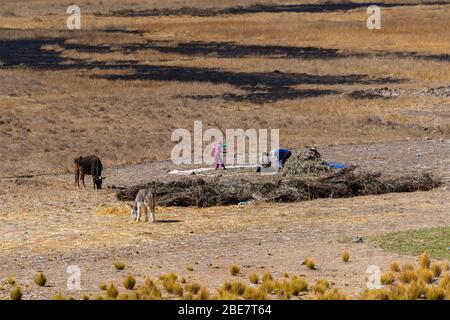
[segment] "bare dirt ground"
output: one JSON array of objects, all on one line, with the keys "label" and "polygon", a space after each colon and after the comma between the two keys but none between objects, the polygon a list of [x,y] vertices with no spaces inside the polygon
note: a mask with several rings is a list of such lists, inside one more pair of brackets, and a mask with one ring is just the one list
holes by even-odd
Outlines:
[{"label": "bare dirt ground", "polygon": [[[78,297],[84,292],[95,293],[99,291],[98,284],[107,281],[121,282],[123,276],[131,272],[141,280],[147,275],[154,277],[170,271],[178,272],[189,281],[198,281],[213,289],[230,278],[228,267],[233,263],[243,267],[237,278],[245,280],[248,273],[272,271],[278,277],[284,272],[306,276],[310,281],[324,277],[353,296],[363,289],[367,266],[374,264],[386,269],[392,260],[411,261],[416,258],[385,252],[375,246],[370,237],[384,232],[448,225],[450,218],[450,195],[447,189],[450,182],[450,143],[446,141],[399,141],[385,144],[351,145],[319,148],[326,159],[352,163],[365,168],[393,173],[403,170],[428,169],[443,179],[444,186],[433,191],[404,194],[393,194],[345,199],[326,199],[290,204],[276,204],[256,203],[246,206],[213,207],[204,209],[190,208],[159,208],[157,214],[158,224],[133,223],[128,214],[102,215],[97,212],[100,207],[125,205],[116,200],[114,190],[107,189],[95,193],[89,185],[88,190],[78,190],[73,187],[72,175],[39,176],[31,178],[3,179],[0,194],[0,266],[0,280],[13,275],[20,282],[26,299],[47,298],[59,291]],[[148,162],[139,165],[108,168],[105,172],[109,185],[130,185],[167,175],[166,170],[171,167],[169,162]],[[74,264],[80,266],[82,274],[82,291],[66,291],[67,278],[66,267]],[[48,286],[38,289],[33,282],[33,274],[42,270],[48,277]],[[310,270],[300,264],[307,256],[316,260],[317,270]],[[350,264],[340,262],[340,252],[347,249],[351,254]],[[128,265],[124,271],[115,270],[113,264],[120,259]],[[351,243],[349,239],[358,236],[365,238],[363,243]],[[9,290],[0,291],[0,298],[7,298]],[[193,267],[193,271],[188,271],[186,267]]]}]

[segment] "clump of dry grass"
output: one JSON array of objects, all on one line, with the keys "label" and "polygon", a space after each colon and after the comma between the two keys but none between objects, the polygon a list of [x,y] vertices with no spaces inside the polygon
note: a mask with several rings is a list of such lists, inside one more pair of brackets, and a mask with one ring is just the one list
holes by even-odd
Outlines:
[{"label": "clump of dry grass", "polygon": [[260,288],[255,288],[247,287],[244,292],[242,296],[244,299],[251,300],[266,300],[268,299],[268,295],[267,294],[264,290],[259,287]]},{"label": "clump of dry grass", "polygon": [[154,300],[158,300],[160,299],[162,295],[160,290],[157,286],[154,281],[147,277],[146,277],[144,281],[143,285],[139,286],[137,291],[139,295],[141,295],[147,299]]},{"label": "clump of dry grass", "polygon": [[165,274],[160,275],[159,279],[162,281],[168,281],[166,280],[176,281],[178,279],[178,275],[176,273],[172,272],[171,273]]},{"label": "clump of dry grass", "polygon": [[436,263],[432,263],[434,264],[431,264],[430,268],[433,273],[436,278],[440,277],[441,273],[442,273],[442,269],[440,265]]},{"label": "clump of dry grass", "polygon": [[192,266],[188,266],[186,269],[189,271],[192,271],[190,272],[194,271],[194,268]]},{"label": "clump of dry grass", "polygon": [[387,290],[385,289],[371,289],[373,290],[366,289],[360,294],[359,299],[364,300],[389,300],[389,295]]},{"label": "clump of dry grass", "polygon": [[448,261],[447,260],[443,262],[442,265],[443,269],[447,271],[449,271],[450,269],[450,265]]},{"label": "clump of dry grass", "polygon": [[51,299],[54,300],[66,300],[66,298],[64,296],[61,292],[58,292],[54,294]]},{"label": "clump of dry grass", "polygon": [[124,287],[129,290],[133,290],[135,286],[136,282],[135,278],[130,274],[124,278],[123,283]]},{"label": "clump of dry grass", "polygon": [[82,296],[82,300],[90,300],[90,295],[88,294],[83,294]]},{"label": "clump of dry grass", "polygon": [[192,284],[187,284],[185,287],[186,290],[190,293],[194,295],[198,293],[201,288],[201,285],[197,283],[190,283]]},{"label": "clump of dry grass", "polygon": [[41,287],[45,286],[47,280],[45,276],[42,272],[40,272],[35,275],[34,280],[35,284]]},{"label": "clump of dry grass", "polygon": [[312,258],[308,258],[302,263],[305,265],[310,269],[312,270],[316,269],[314,260]]},{"label": "clump of dry grass", "polygon": [[432,283],[434,277],[434,273],[429,269],[422,269],[422,268],[417,271],[417,277],[425,283],[430,284],[428,283]]},{"label": "clump of dry grass", "polygon": [[430,268],[431,261],[426,251],[419,256],[419,266],[422,268],[426,269]]},{"label": "clump of dry grass", "polygon": [[380,280],[381,284],[385,285],[389,285],[393,284],[396,278],[396,273],[392,271],[390,271],[382,274]]},{"label": "clump of dry grass", "polygon": [[401,270],[399,263],[397,261],[393,261],[390,265],[390,270],[393,272],[400,272]]},{"label": "clump of dry grass", "polygon": [[410,263],[405,263],[402,265],[402,269],[403,273],[405,271],[413,271],[414,269],[414,265]]},{"label": "clump of dry grass", "polygon": [[345,263],[349,261],[350,255],[348,251],[344,251],[343,253],[342,251],[341,258],[344,263]]},{"label": "clump of dry grass", "polygon": [[129,300],[129,297],[127,293],[119,293],[117,297],[117,300]]},{"label": "clump of dry grass", "polygon": [[249,281],[253,284],[258,284],[259,282],[259,278],[258,274],[254,273],[250,273],[248,277],[249,277]]},{"label": "clump of dry grass", "polygon": [[177,282],[176,281],[176,277],[167,277],[162,280],[163,282],[163,286],[167,293],[176,295],[181,297],[182,296],[184,291],[182,286]]},{"label": "clump of dry grass", "polygon": [[262,277],[262,282],[264,283],[269,281],[273,281],[274,280],[272,274],[270,272],[266,272]]},{"label": "clump of dry grass", "polygon": [[298,277],[299,276],[293,276],[290,280],[288,287],[291,294],[295,296],[297,296],[300,292],[304,292],[308,290],[308,283],[306,280],[306,279]]},{"label": "clump of dry grass", "polygon": [[197,295],[197,298],[200,300],[208,300],[210,296],[210,294],[206,287],[201,287]]},{"label": "clump of dry grass", "polygon": [[111,207],[104,207],[100,208],[95,211],[96,214],[101,216],[108,215],[129,215],[130,213],[130,208],[127,206],[113,206]]},{"label": "clump of dry grass", "polygon": [[319,300],[349,300],[350,298],[349,296],[337,289],[327,290],[324,294],[316,294],[314,297],[314,299]]},{"label": "clump of dry grass", "polygon": [[111,282],[108,286],[107,284],[106,292],[106,294],[109,298],[116,299],[119,293],[115,285]]},{"label": "clump of dry grass", "polygon": [[324,294],[326,290],[328,290],[330,286],[328,281],[324,279],[318,279],[315,284],[311,287],[314,293],[319,294]]},{"label": "clump of dry grass", "polygon": [[240,267],[236,265],[231,265],[229,269],[229,271],[232,276],[236,276],[240,271]]},{"label": "clump of dry grass", "polygon": [[446,295],[445,291],[441,288],[433,286],[430,286],[426,288],[425,295],[426,299],[431,300],[444,300]]},{"label": "clump of dry grass", "polygon": [[10,298],[13,300],[21,300],[23,296],[23,294],[20,286],[16,286],[15,288],[11,290],[10,294]]},{"label": "clump of dry grass", "polygon": [[99,285],[99,289],[102,290],[106,290],[107,288],[107,284],[106,283],[102,283]]},{"label": "clump of dry grass", "polygon": [[407,269],[408,270],[403,271],[399,274],[398,279],[403,283],[408,284],[417,280],[417,275],[415,271]]},{"label": "clump of dry grass", "polygon": [[121,261],[116,261],[118,262],[115,262],[114,266],[116,270],[124,270],[126,266],[126,264],[125,263]]},{"label": "clump of dry grass", "polygon": [[13,277],[9,276],[6,280],[6,282],[10,285],[15,285],[16,283],[16,279]]}]

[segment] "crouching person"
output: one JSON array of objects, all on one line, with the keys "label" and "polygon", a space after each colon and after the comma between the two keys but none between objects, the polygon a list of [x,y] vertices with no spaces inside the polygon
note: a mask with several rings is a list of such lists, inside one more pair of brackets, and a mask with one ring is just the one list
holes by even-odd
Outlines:
[{"label": "crouching person", "polygon": [[131,205],[131,215],[133,220],[140,222],[141,212],[143,209],[145,213],[145,222],[149,221],[148,222],[152,223],[156,221],[155,212],[156,208],[155,193],[152,189],[142,189],[138,191],[138,192],[134,201],[133,205]]}]

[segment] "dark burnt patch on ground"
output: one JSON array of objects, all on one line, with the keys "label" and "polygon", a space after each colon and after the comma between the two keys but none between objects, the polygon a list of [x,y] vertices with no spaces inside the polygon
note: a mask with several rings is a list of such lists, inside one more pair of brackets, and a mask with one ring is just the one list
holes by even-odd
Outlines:
[{"label": "dark burnt patch on ground", "polygon": [[98,12],[94,15],[101,16],[134,17],[157,16],[182,16],[182,15],[203,17],[225,15],[237,15],[257,13],[284,13],[288,12],[297,13],[317,13],[347,11],[363,8],[366,8],[371,5],[376,5],[382,7],[388,8],[404,6],[433,5],[445,5],[450,3],[446,1],[438,1],[425,3],[417,2],[405,2],[396,3],[384,3],[378,2],[368,3],[370,2],[356,3],[351,2],[345,3],[302,4],[278,5],[269,5],[259,4],[245,7],[241,6],[225,8],[200,8],[190,7],[157,9],[137,10],[128,10],[130,9],[112,11],[112,13],[102,13]]}]

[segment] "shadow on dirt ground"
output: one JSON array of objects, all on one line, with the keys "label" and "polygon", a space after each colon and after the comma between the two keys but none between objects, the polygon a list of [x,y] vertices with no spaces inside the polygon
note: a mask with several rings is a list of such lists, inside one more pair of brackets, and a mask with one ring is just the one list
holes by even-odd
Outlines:
[{"label": "shadow on dirt ground", "polygon": [[319,13],[328,12],[347,11],[362,8],[366,8],[371,5],[375,5],[386,8],[406,6],[429,5],[445,5],[450,3],[445,1],[437,1],[428,3],[418,2],[413,2],[387,3],[375,2],[371,3],[367,2],[359,3],[335,3],[313,4],[270,5],[260,4],[244,7],[240,6],[220,9],[218,8],[199,8],[187,7],[172,9],[167,8],[163,9],[137,10],[118,10],[108,14],[96,13],[94,15],[101,16],[135,17],[154,16],[177,16],[184,15],[208,17],[208,16],[229,15],[237,15],[259,13]]}]

